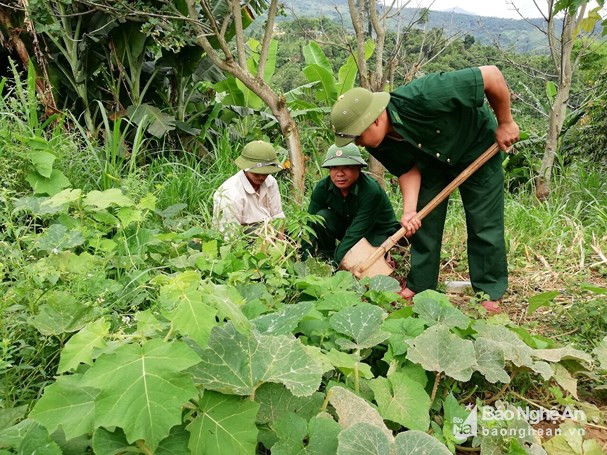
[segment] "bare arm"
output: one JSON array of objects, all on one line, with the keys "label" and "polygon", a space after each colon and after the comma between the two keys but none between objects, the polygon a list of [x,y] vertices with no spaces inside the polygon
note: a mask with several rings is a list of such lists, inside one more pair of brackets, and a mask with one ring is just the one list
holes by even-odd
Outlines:
[{"label": "bare arm", "polygon": [[519,127],[513,119],[510,106],[510,93],[506,82],[500,70],[495,66],[479,66],[483,78],[485,94],[496,116],[498,123],[498,127],[496,131],[496,140],[501,150],[505,150],[519,140]]},{"label": "bare arm", "polygon": [[417,206],[418,198],[421,182],[421,174],[416,164],[412,169],[399,177],[399,184],[403,198],[403,214],[401,218],[401,223],[407,230],[407,236],[410,236],[416,232],[421,226],[421,221],[414,218],[417,213]]}]

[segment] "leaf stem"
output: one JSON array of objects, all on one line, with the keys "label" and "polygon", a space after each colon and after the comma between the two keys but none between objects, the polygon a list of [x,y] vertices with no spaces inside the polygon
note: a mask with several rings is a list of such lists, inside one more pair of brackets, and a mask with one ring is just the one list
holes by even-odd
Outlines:
[{"label": "leaf stem", "polygon": [[168,342],[168,341],[172,335],[174,328],[173,323],[171,323],[169,330],[163,341],[164,342]]},{"label": "leaf stem", "polygon": [[[358,394],[360,385],[359,382],[359,362],[357,361],[354,365],[354,388],[356,393]],[[355,355],[356,353],[356,358],[359,359],[360,357],[360,349],[357,349]]]},{"label": "leaf stem", "polygon": [[457,450],[460,451],[465,452],[469,452],[473,453],[482,451],[480,447],[465,447],[457,445],[456,446]]},{"label": "leaf stem", "polygon": [[437,372],[435,376],[435,379],[433,388],[432,393],[430,398],[430,402],[433,403],[435,399],[438,388],[442,375],[442,373],[441,372]]},{"label": "leaf stem", "polygon": [[327,407],[333,392],[333,389],[330,389],[326,394],[326,396],[321,407],[321,411],[326,411]]},{"label": "leaf stem", "polygon": [[138,440],[136,443],[137,446],[144,454],[149,455],[153,455],[153,451],[147,446],[143,440]]}]

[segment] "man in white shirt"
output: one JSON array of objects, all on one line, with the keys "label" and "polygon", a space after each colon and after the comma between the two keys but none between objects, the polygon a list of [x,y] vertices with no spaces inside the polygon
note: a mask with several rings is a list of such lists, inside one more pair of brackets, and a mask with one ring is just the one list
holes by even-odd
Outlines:
[{"label": "man in white shirt", "polygon": [[213,227],[227,234],[230,229],[229,224],[238,224],[252,227],[276,219],[285,217],[282,208],[281,199],[276,179],[269,174],[278,172],[282,169],[273,146],[269,142],[259,141],[254,141],[245,145],[239,157],[234,161],[241,170],[223,183],[213,195]]}]

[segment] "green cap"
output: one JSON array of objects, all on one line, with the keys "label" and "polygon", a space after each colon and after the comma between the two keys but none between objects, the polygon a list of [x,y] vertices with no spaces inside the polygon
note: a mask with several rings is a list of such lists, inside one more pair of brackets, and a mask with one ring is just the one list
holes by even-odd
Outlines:
[{"label": "green cap", "polygon": [[322,166],[326,168],[336,166],[348,166],[353,165],[366,166],[367,164],[361,156],[359,148],[353,144],[348,144],[343,147],[339,147],[336,145],[332,145],[328,150]]},{"label": "green cap", "polygon": [[339,146],[343,146],[352,142],[370,126],[379,116],[386,107],[390,99],[390,94],[386,92],[372,92],[359,86],[348,91],[339,97],[332,109],[331,114],[331,122],[335,135],[335,144]]},{"label": "green cap", "polygon": [[276,152],[270,143],[263,141],[253,141],[245,145],[240,155],[235,161],[236,165],[244,171],[259,174],[271,174],[279,171],[283,168],[278,161]]}]

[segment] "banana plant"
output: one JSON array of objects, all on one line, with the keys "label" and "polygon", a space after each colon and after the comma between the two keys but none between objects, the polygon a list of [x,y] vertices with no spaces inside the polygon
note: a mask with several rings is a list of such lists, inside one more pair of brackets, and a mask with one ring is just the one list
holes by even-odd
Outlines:
[{"label": "banana plant", "polygon": [[[260,110],[265,106],[262,100],[239,80],[232,76],[228,76],[225,80],[215,84],[215,89],[219,92],[228,94],[222,101],[224,105],[232,105],[239,106],[255,110]],[[252,39],[248,39],[247,44],[250,54],[247,60],[247,67],[252,74],[256,74],[258,65],[261,44],[258,40]],[[263,76],[263,80],[267,83],[269,83],[275,71],[276,65],[276,58],[278,49],[278,45],[277,41],[273,39],[270,45],[268,57]]]},{"label": "banana plant", "polygon": [[[315,83],[315,94],[316,100],[328,106],[332,106],[340,95],[353,88],[355,83],[358,72],[357,57],[351,54],[346,61],[339,69],[336,78],[331,63],[317,43],[312,41],[307,45],[303,47],[303,53],[307,65],[303,70],[304,74],[310,83]],[[365,60],[369,59],[373,53],[375,46],[374,41],[370,40],[365,43]]]}]

